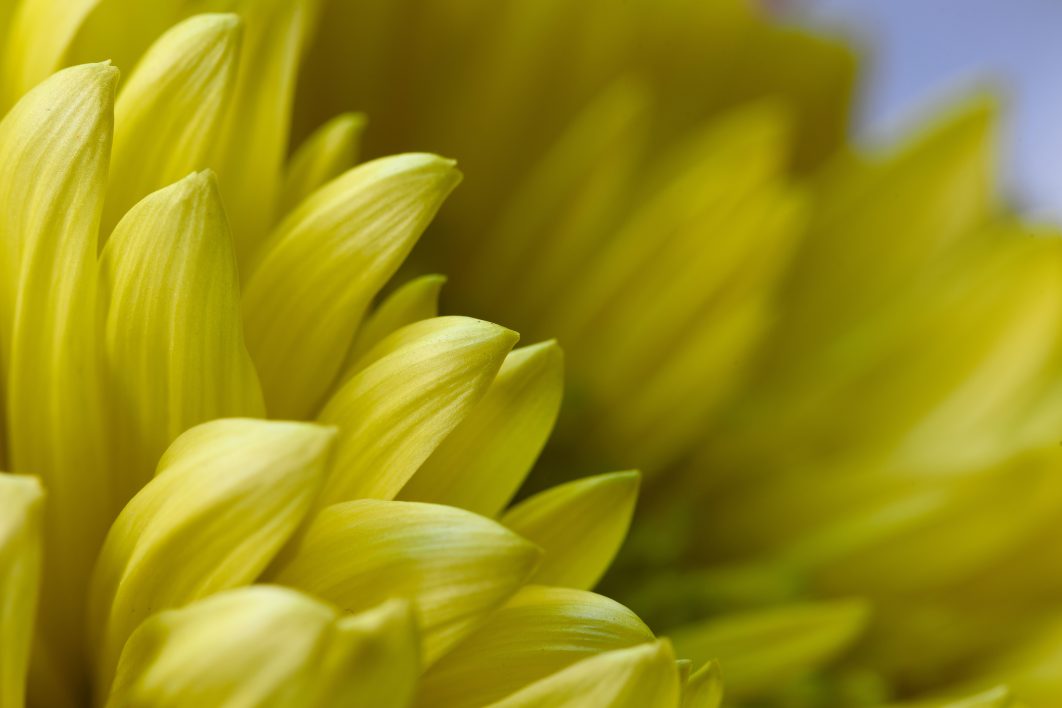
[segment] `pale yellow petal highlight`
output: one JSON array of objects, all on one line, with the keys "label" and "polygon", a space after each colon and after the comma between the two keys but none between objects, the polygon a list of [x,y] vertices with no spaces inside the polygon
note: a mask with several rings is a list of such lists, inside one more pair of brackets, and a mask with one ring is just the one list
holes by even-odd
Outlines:
[{"label": "pale yellow petal highlight", "polygon": [[[411,154],[379,159],[354,168],[315,192],[280,224],[251,269],[244,296],[244,311],[249,348],[260,372],[271,416],[306,418],[323,402],[339,371],[357,328],[374,296],[397,269],[461,176],[452,162],[433,155]],[[255,206],[261,210],[262,197],[258,195]],[[221,181],[228,206],[230,198]]]},{"label": "pale yellow petal highlight", "polygon": [[537,583],[588,589],[594,586],[608,568],[626,536],[637,497],[640,475],[632,470],[596,476],[567,483],[540,493],[518,504],[503,515],[500,522],[545,549],[544,561],[533,579]]},{"label": "pale yellow petal highlight", "polygon": [[442,317],[414,323],[391,335],[362,359],[372,362],[344,385],[323,410],[318,420],[340,428],[337,455],[322,497],[321,505],[365,497],[392,499],[443,439],[455,429],[484,395],[518,336],[514,332],[493,324],[465,317]]},{"label": "pale yellow petal highlight", "polygon": [[720,708],[724,693],[724,684],[721,670],[718,661],[709,661],[691,675],[683,685],[681,708]]},{"label": "pale yellow petal highlight", "polygon": [[551,341],[518,349],[509,354],[486,394],[462,423],[445,439],[400,492],[399,499],[442,503],[468,509],[487,516],[495,516],[507,505],[526,477],[546,442],[559,413],[564,383],[563,354],[556,342]]},{"label": "pale yellow petal highlight", "polygon": [[61,67],[66,53],[82,23],[100,0],[4,0],[16,5],[10,19],[7,36],[3,37],[2,72],[0,76],[0,113],[4,112],[24,94]]},{"label": "pale yellow petal highlight", "polygon": [[111,470],[105,459],[105,416],[97,354],[97,239],[112,134],[113,102],[118,71],[106,64],[78,66],[57,73],[25,96],[0,124],[0,236],[0,338],[5,379],[8,461],[12,469],[38,474],[49,493],[49,512],[45,518],[45,574],[42,619],[52,647],[70,654],[58,660],[72,673],[80,652],[84,586],[113,512],[109,498]]},{"label": "pale yellow petal highlight", "polygon": [[320,187],[343,173],[356,163],[361,136],[367,122],[365,114],[347,113],[334,118],[316,130],[293,154],[287,165],[276,218],[282,218]]},{"label": "pale yellow petal highlight", "polygon": [[179,606],[220,591],[252,583],[301,524],[320,487],[334,431],[311,424],[238,419],[224,419],[200,425],[177,438],[160,461],[158,475],[130,501],[113,526],[96,567],[91,594],[91,620],[95,638],[98,687],[107,687],[123,644],[135,627],[151,613]]},{"label": "pale yellow petal highlight", "polygon": [[160,38],[150,49],[121,88],[115,109],[115,139],[102,230],[104,239],[126,211],[146,195],[208,165],[208,156],[219,135],[226,110],[234,91],[242,27],[238,17],[230,14],[208,14],[194,17],[179,24]]},{"label": "pale yellow petal highlight", "polygon": [[654,641],[654,635],[634,613],[612,600],[586,591],[538,586],[529,586],[522,589],[503,607],[491,615],[487,623],[456,646],[428,670],[420,684],[418,705],[442,708],[474,708],[491,703],[594,654]]},{"label": "pale yellow petal highlight", "polygon": [[437,317],[439,312],[439,293],[447,278],[442,275],[433,274],[419,277],[407,282],[388,295],[365,319],[358,331],[347,357],[347,364],[341,379],[345,381],[358,371],[356,367],[364,355],[389,335],[407,325],[420,321]]},{"label": "pale yellow petal highlight", "polygon": [[305,590],[350,612],[359,612],[389,598],[406,598],[413,603],[423,634],[425,663],[430,664],[478,626],[520,588],[533,571],[540,557],[539,549],[495,522],[465,511],[444,506],[406,502],[359,500],[327,507],[313,521],[289,558],[281,565],[274,578],[276,582]]},{"label": "pale yellow petal highlight", "polygon": [[583,708],[587,706],[598,708],[679,708],[680,688],[673,649],[666,639],[654,643],[616,650],[588,658],[531,685],[497,702],[491,704],[491,708]]},{"label": "pale yellow petal highlight", "polygon": [[23,707],[40,578],[42,541],[41,516],[44,494],[38,479],[0,473],[0,706]]},{"label": "pale yellow petal highlight", "polygon": [[237,268],[229,228],[213,173],[207,172],[193,175],[142,200],[121,220],[101,259],[101,282],[106,309],[104,343],[114,414],[114,446],[119,456],[117,464],[122,473],[121,488],[114,491],[123,503],[151,478],[160,455],[179,434],[199,423],[223,417],[264,417],[264,406],[257,377],[243,340]]},{"label": "pale yellow petal highlight", "polygon": [[243,706],[261,708],[327,708],[331,706],[364,706],[402,708],[411,699],[419,667],[417,637],[409,605],[396,600],[357,616],[341,618],[333,608],[292,590],[260,585],[225,592],[179,609],[162,612],[151,617],[132,634],[122,654],[108,706]]},{"label": "pale yellow petal highlight", "polygon": [[778,685],[818,668],[833,658],[856,638],[865,625],[868,613],[866,604],[858,601],[836,601],[828,603],[789,606],[724,617],[685,627],[669,633],[680,656],[701,662],[717,658],[725,674],[728,695],[740,700],[756,696]]}]

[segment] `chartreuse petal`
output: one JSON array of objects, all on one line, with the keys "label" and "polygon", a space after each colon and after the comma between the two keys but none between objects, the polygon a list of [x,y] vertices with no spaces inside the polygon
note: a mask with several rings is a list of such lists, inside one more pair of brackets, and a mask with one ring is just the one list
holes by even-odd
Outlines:
[{"label": "chartreuse petal", "polygon": [[81,24],[100,0],[6,0],[5,4],[14,5],[8,24],[6,36],[0,38],[3,44],[0,80],[0,113],[4,112],[26,92],[45,79],[63,65],[64,57]]},{"label": "chartreuse petal", "polygon": [[788,606],[729,616],[682,628],[669,633],[679,654],[696,662],[704,662],[719,656],[726,677],[727,693],[737,699],[745,699],[818,668],[851,643],[863,628],[868,615],[865,603],[852,600],[825,603]]},{"label": "chartreuse petal", "polygon": [[586,591],[539,586],[529,586],[522,589],[503,607],[492,614],[489,621],[451,650],[426,672],[421,681],[418,704],[442,708],[472,708],[489,704],[594,654],[653,641],[654,635],[634,613],[612,600]]},{"label": "chartreuse petal", "polygon": [[349,612],[360,612],[388,598],[406,598],[412,602],[422,629],[425,662],[429,664],[475,629],[490,613],[506,602],[532,574],[541,554],[539,549],[495,522],[466,511],[439,505],[364,499],[333,505],[321,511],[273,577],[276,582],[301,589],[332,603]]},{"label": "chartreuse petal", "polygon": [[259,585],[224,592],[182,608],[163,612],[150,617],[129,638],[121,657],[107,706],[253,706],[263,708],[307,708],[350,705],[397,708],[407,705],[414,691],[419,664],[417,637],[409,605],[396,600],[357,616],[341,617],[333,608],[300,593],[281,587]]},{"label": "chartreuse petal", "polygon": [[358,113],[345,113],[334,118],[316,130],[293,154],[286,167],[277,217],[283,217],[317,189],[346,171],[356,163],[360,139],[366,124],[366,115]]},{"label": "chartreuse petal", "polygon": [[679,675],[670,643],[666,639],[655,642],[603,653],[583,660],[532,684],[497,702],[490,704],[492,708],[581,708],[588,705],[597,708],[678,708],[680,697]]},{"label": "chartreuse petal", "polygon": [[681,708],[717,708],[721,706],[724,690],[723,676],[718,662],[713,660],[705,663],[702,667],[692,673],[683,685],[682,694]]},{"label": "chartreuse petal", "polygon": [[[379,159],[354,168],[315,192],[280,224],[251,269],[244,296],[244,312],[249,348],[260,372],[270,414],[274,416],[308,418],[323,401],[338,373],[360,322],[373,297],[397,269],[461,176],[452,162],[433,155],[411,154]],[[263,197],[258,194],[255,207],[263,211]]]},{"label": "chartreuse petal", "polygon": [[465,317],[442,317],[418,322],[392,334],[362,359],[370,362],[338,391],[319,416],[320,421],[340,428],[336,458],[321,498],[321,505],[360,497],[392,499],[437,446],[470,412],[487,391],[518,335],[497,325]]},{"label": "chartreuse petal", "polygon": [[78,66],[57,73],[23,97],[0,124],[0,200],[8,207],[0,211],[0,353],[5,372],[8,461],[12,469],[31,471],[40,477],[49,494],[49,512],[45,517],[45,579],[42,595],[42,626],[56,651],[61,647],[71,655],[59,660],[71,674],[81,645],[83,590],[96,552],[113,512],[109,495],[111,470],[105,459],[106,430],[97,359],[97,232],[105,189],[117,70],[105,64]]},{"label": "chartreuse petal", "polygon": [[240,16],[246,27],[239,65],[235,97],[228,113],[224,135],[216,144],[217,151],[209,165],[217,170],[232,222],[241,264],[246,264],[261,244],[273,220],[273,207],[280,197],[298,65],[307,39],[313,30],[320,0],[222,0],[216,4]]},{"label": "chartreuse petal", "polygon": [[39,481],[35,478],[0,473],[0,705],[16,708],[23,705],[41,570],[41,513],[44,494]]},{"label": "chartreuse petal", "polygon": [[135,627],[151,613],[179,606],[220,591],[252,583],[299,526],[310,508],[322,482],[334,431],[314,424],[227,419],[203,424],[181,435],[168,449],[159,464],[158,475],[131,500],[114,523],[96,567],[90,599],[91,624],[97,649],[98,687],[107,687],[123,644]]},{"label": "chartreuse petal", "polygon": [[218,137],[227,108],[234,91],[242,24],[234,14],[211,14],[197,16],[178,24],[155,43],[136,67],[120,91],[115,110],[115,137],[102,231],[104,238],[127,210],[144,196],[207,165],[207,157]]},{"label": "chartreuse petal", "polygon": [[124,474],[119,492],[124,502],[151,478],[160,455],[179,434],[199,423],[222,417],[264,417],[264,406],[257,376],[243,340],[237,268],[228,224],[213,173],[207,172],[192,175],[145,198],[122,219],[101,256],[101,285],[106,306],[104,346],[115,415],[115,448],[120,456],[117,466]]},{"label": "chartreuse petal", "polygon": [[411,500],[441,503],[468,509],[487,516],[497,515],[511,499],[532,467],[550,434],[560,408],[564,384],[563,355],[556,342],[551,341],[518,349],[509,354],[486,394],[460,425],[445,439],[400,492],[399,498]]},{"label": "chartreuse petal", "polygon": [[1006,687],[1000,686],[971,697],[961,700],[947,703],[943,708],[1021,708],[1024,704],[1017,700]]},{"label": "chartreuse petal", "polygon": [[534,578],[536,583],[588,589],[594,586],[607,569],[626,535],[637,498],[640,476],[638,472],[630,471],[601,475],[566,483],[540,493],[518,504],[503,515],[500,522],[546,550],[543,562]]},{"label": "chartreuse petal", "polygon": [[446,280],[446,276],[433,274],[419,277],[404,284],[389,295],[365,318],[358,331],[347,357],[347,365],[341,379],[345,380],[358,371],[356,367],[363,355],[389,335],[407,325],[438,316],[440,291]]}]

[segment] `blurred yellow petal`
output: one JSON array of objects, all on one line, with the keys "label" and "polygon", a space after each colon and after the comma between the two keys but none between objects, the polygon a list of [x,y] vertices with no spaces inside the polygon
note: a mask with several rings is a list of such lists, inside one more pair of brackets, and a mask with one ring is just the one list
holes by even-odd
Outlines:
[{"label": "blurred yellow petal", "polygon": [[101,0],[5,0],[5,4],[13,5],[6,38],[1,62],[4,71],[0,77],[0,113],[4,112],[26,92],[63,66],[65,55],[83,20]]},{"label": "blurred yellow petal", "polygon": [[291,157],[286,167],[283,186],[278,204],[277,217],[281,218],[293,209],[320,187],[343,173],[356,163],[360,138],[367,121],[365,114],[347,113],[338,116],[326,123],[305,140]]},{"label": "blurred yellow petal", "polygon": [[419,666],[416,633],[408,604],[396,601],[356,616],[340,617],[333,608],[294,591],[274,586],[254,586],[221,593],[180,609],[165,611],[148,618],[131,636],[122,654],[108,703],[115,708],[126,706],[254,706],[264,708],[330,707],[343,705],[403,708],[411,698]]},{"label": "blurred yellow petal", "polygon": [[114,91],[118,76],[115,68],[99,63],[62,70],[25,96],[0,124],[0,234],[0,336],[6,388],[7,462],[11,469],[39,474],[49,495],[49,512],[45,517],[45,578],[42,595],[42,626],[57,651],[61,645],[70,660],[81,651],[83,588],[113,512],[108,496],[112,471],[105,458],[106,428],[97,357],[97,240],[111,140]]},{"label": "blurred yellow petal", "polygon": [[[353,337],[373,297],[397,269],[461,176],[452,162],[432,155],[410,154],[379,159],[354,168],[315,192],[280,224],[256,260],[246,284],[243,307],[249,347],[261,375],[271,416],[301,418],[312,415],[338,374]],[[257,196],[255,207],[261,210],[262,196]],[[231,202],[222,182],[227,205]]]},{"label": "blurred yellow petal", "polygon": [[392,333],[410,324],[439,316],[439,292],[447,280],[445,276],[432,274],[416,278],[402,285],[389,295],[367,316],[359,329],[347,357],[347,365],[342,376],[344,381],[357,372],[356,366],[365,354]]},{"label": "blurred yellow petal", "polygon": [[273,578],[276,582],[305,590],[350,612],[359,612],[389,598],[406,598],[413,603],[423,635],[425,663],[430,664],[479,625],[520,588],[533,571],[540,557],[539,549],[491,520],[451,507],[408,502],[361,500],[329,506],[312,522],[293,553],[280,566]]},{"label": "blurred yellow petal", "polygon": [[669,633],[679,654],[696,662],[708,661],[718,657],[726,679],[727,694],[738,700],[754,697],[823,665],[852,643],[863,628],[868,615],[865,603],[854,601],[836,601],[831,603],[785,606],[779,608],[726,616],[683,628]]},{"label": "blurred yellow petal", "polygon": [[418,322],[394,333],[366,355],[372,361],[337,392],[319,416],[320,421],[340,428],[336,458],[322,497],[321,505],[363,497],[392,499],[445,437],[469,415],[478,401],[484,396],[518,335],[500,326],[469,318],[445,317]]},{"label": "blurred yellow petal", "polygon": [[683,686],[681,708],[720,708],[724,692],[724,682],[721,670],[718,662],[713,660],[706,663],[689,677]]},{"label": "blurred yellow petal", "polygon": [[25,688],[37,605],[37,597],[41,567],[41,516],[44,494],[38,479],[0,473],[0,705],[18,708],[24,705]]},{"label": "blurred yellow petal", "polygon": [[238,17],[230,14],[198,15],[174,27],[154,44],[121,88],[115,109],[115,136],[102,230],[104,239],[126,211],[146,195],[208,165],[207,157],[218,137],[227,108],[234,91],[242,27]]},{"label": "blurred yellow petal", "polygon": [[657,642],[608,652],[580,661],[501,700],[491,704],[491,708],[581,708],[587,706],[598,708],[679,708],[680,690],[674,654],[668,640],[662,640]]},{"label": "blurred yellow petal", "polygon": [[606,474],[574,481],[542,492],[520,503],[505,513],[500,520],[503,524],[546,550],[542,564],[534,577],[536,583],[588,589],[594,586],[607,569],[626,535],[637,498],[640,476],[638,472],[631,471]]},{"label": "blurred yellow petal", "polygon": [[426,672],[420,684],[418,705],[442,708],[473,708],[491,703],[594,654],[653,641],[654,635],[630,610],[607,598],[586,591],[538,586],[528,586],[519,591],[506,605],[492,614],[489,621],[451,650]]},{"label": "blurred yellow petal", "polygon": [[96,666],[100,689],[108,686],[122,646],[133,629],[151,613],[179,606],[214,593],[253,582],[302,522],[320,488],[334,431],[314,424],[228,419],[205,423],[181,435],[163,455],[157,476],[129,502],[111,529],[94,573],[90,611],[97,653]]},{"label": "blurred yellow petal", "polygon": [[216,143],[217,151],[210,165],[217,170],[232,223],[241,264],[247,264],[261,245],[273,220],[273,207],[281,193],[296,75],[306,41],[312,33],[320,0],[230,0],[224,3],[228,10],[240,16],[246,26],[234,100],[228,115],[224,137]]},{"label": "blurred yellow petal", "polygon": [[228,225],[213,173],[196,173],[145,198],[123,218],[104,251],[101,262],[101,286],[106,308],[104,342],[115,421],[114,444],[123,478],[116,494],[122,504],[150,479],[161,454],[179,434],[199,423],[222,417],[264,417],[264,407],[257,377],[243,341],[237,268]]},{"label": "blurred yellow petal", "polygon": [[[403,499],[448,504],[494,517],[507,505],[529,472],[548,438],[560,409],[564,383],[563,354],[556,342],[551,341],[518,349],[509,354],[484,397],[452,433],[445,439],[420,468],[398,495]],[[547,557],[546,566],[552,566],[551,560]]]}]

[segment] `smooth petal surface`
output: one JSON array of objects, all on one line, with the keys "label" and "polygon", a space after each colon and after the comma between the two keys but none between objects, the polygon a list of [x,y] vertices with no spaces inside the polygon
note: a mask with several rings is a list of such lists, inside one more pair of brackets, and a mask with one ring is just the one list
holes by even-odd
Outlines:
[{"label": "smooth petal surface", "polygon": [[718,657],[726,677],[727,694],[738,700],[748,699],[788,680],[814,670],[835,656],[854,640],[865,624],[868,612],[865,603],[854,601],[837,601],[829,603],[789,606],[711,620],[669,633],[679,654],[696,662],[708,661]]},{"label": "smooth petal surface", "polygon": [[91,619],[97,648],[98,687],[107,687],[125,640],[140,622],[154,612],[181,606],[208,595],[253,582],[302,522],[319,489],[334,431],[312,424],[230,419],[202,424],[180,436],[161,459],[157,476],[129,502],[113,526],[96,567],[91,596]]},{"label": "smooth petal surface", "polygon": [[45,79],[63,65],[64,56],[86,16],[93,10],[100,0],[5,0],[15,6],[9,24],[2,55],[2,75],[0,101],[0,112],[5,111],[26,92]]},{"label": "smooth petal surface", "polygon": [[136,67],[120,91],[115,110],[115,137],[102,232],[104,239],[126,211],[146,195],[209,165],[208,156],[219,135],[228,106],[234,93],[242,27],[239,18],[230,14],[209,14],[194,17],[175,26],[155,43]]},{"label": "smooth petal surface", "polygon": [[97,240],[112,134],[114,89],[119,74],[112,66],[98,64],[74,67],[55,74],[24,97],[0,124],[0,235],[0,336],[6,388],[7,461],[11,469],[38,474],[49,493],[49,512],[45,518],[45,575],[42,618],[50,643],[72,655],[59,660],[66,665],[80,652],[84,588],[96,553],[114,511],[108,497],[112,472],[105,458],[105,411],[100,388],[101,378],[97,356]]},{"label": "smooth petal surface", "polygon": [[503,607],[490,616],[489,621],[455,647],[430,668],[421,681],[418,705],[442,708],[473,708],[491,703],[594,654],[654,641],[654,635],[635,614],[613,600],[585,591],[529,585],[522,589]]},{"label": "smooth petal surface", "polygon": [[601,475],[567,483],[542,492],[518,504],[503,515],[500,522],[545,549],[543,562],[533,579],[537,583],[588,589],[594,586],[612,562],[626,535],[637,498],[640,476],[638,472],[629,471]]},{"label": "smooth petal surface", "polygon": [[322,126],[304,141],[290,158],[286,169],[277,218],[281,218],[296,207],[316,190],[349,169],[356,163],[360,138],[367,122],[365,114],[347,113],[334,118]]},{"label": "smooth petal surface", "polygon": [[446,280],[446,276],[432,274],[416,278],[402,285],[384,299],[365,319],[358,331],[347,357],[347,365],[341,378],[345,381],[357,371],[356,366],[365,354],[392,333],[410,324],[439,316],[439,293]]},{"label": "smooth petal surface", "polygon": [[491,704],[492,708],[581,708],[588,705],[597,708],[677,708],[681,696],[673,649],[665,639],[657,642],[608,652],[586,659],[529,686],[500,701]]},{"label": "smooth petal surface", "polygon": [[396,708],[409,704],[418,669],[416,633],[408,604],[396,601],[354,617],[340,617],[333,608],[292,590],[273,586],[253,586],[222,593],[182,608],[156,614],[137,628],[123,651],[108,705],[117,708],[124,706],[212,706],[274,708],[353,706]]},{"label": "smooth petal surface", "polygon": [[467,417],[487,391],[518,335],[497,325],[464,317],[442,317],[416,323],[394,333],[361,360],[369,363],[340,389],[318,417],[321,422],[340,428],[336,459],[321,498],[322,505],[364,497],[392,499],[440,443]]},{"label": "smooth petal surface", "polygon": [[229,229],[213,173],[197,173],[142,200],[119,224],[101,259],[101,281],[106,309],[104,341],[115,425],[114,445],[120,456],[118,465],[123,474],[121,489],[115,491],[124,503],[151,477],[160,455],[179,434],[199,423],[223,417],[264,417],[264,406],[257,376],[243,340],[237,268]]},{"label": "smooth petal surface", "polygon": [[436,449],[398,495],[403,499],[440,503],[468,509],[487,516],[496,516],[512,498],[528,474],[547,440],[559,413],[564,383],[563,355],[556,342],[551,341],[518,349],[509,354],[486,394],[467,417]]},{"label": "smooth petal surface", "polygon": [[423,634],[424,658],[428,665],[477,627],[489,614],[512,596],[532,573],[540,557],[539,549],[491,520],[460,510],[444,506],[406,502],[359,500],[327,507],[313,521],[293,553],[273,576],[276,582],[301,589],[333,603],[349,612],[359,612],[389,598],[406,598],[413,603]]},{"label": "smooth petal surface", "polygon": [[[282,222],[252,265],[244,296],[244,313],[249,347],[261,375],[270,414],[277,417],[308,418],[323,401],[338,373],[360,322],[373,297],[396,270],[460,178],[453,162],[433,155],[411,154],[379,159],[354,168],[315,192]],[[260,209],[261,195],[256,195],[256,208]]]},{"label": "smooth petal surface", "polygon": [[41,516],[44,493],[37,479],[0,473],[0,705],[16,708],[23,705],[40,578],[42,541]]}]

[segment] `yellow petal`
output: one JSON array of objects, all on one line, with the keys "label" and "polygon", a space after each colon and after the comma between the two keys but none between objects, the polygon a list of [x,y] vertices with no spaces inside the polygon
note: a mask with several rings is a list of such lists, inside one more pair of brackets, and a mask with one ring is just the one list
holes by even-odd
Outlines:
[{"label": "yellow petal", "polygon": [[359,612],[389,598],[405,598],[413,602],[423,634],[425,662],[429,664],[478,626],[483,619],[516,592],[533,571],[541,552],[534,546],[491,520],[452,507],[406,502],[359,500],[326,507],[313,521],[290,557],[281,565],[274,578],[276,582],[305,590],[350,612]]},{"label": "yellow petal", "polygon": [[442,440],[466,417],[486,392],[518,335],[491,323],[460,317],[443,317],[422,321],[397,331],[365,356],[373,362],[345,384],[322,411],[320,421],[340,428],[336,459],[321,499],[322,505],[362,497],[392,499]]},{"label": "yellow petal", "polygon": [[719,708],[722,702],[724,690],[723,678],[720,667],[717,661],[709,661],[690,676],[683,686],[681,708]]},{"label": "yellow petal", "polygon": [[518,504],[503,515],[501,520],[503,524],[545,549],[544,561],[533,579],[538,583],[588,589],[594,586],[610,565],[627,532],[637,497],[640,477],[639,473],[631,471],[607,474],[574,481],[542,492]]},{"label": "yellow petal", "polygon": [[443,657],[424,674],[419,691],[419,705],[443,708],[472,708],[489,704],[594,654],[654,641],[653,633],[630,610],[607,598],[585,591],[529,585],[522,589],[503,607],[492,614],[486,624],[466,638]]},{"label": "yellow petal", "polygon": [[[410,154],[379,159],[354,168],[315,192],[280,224],[253,267],[244,294],[244,313],[249,347],[261,375],[268,408],[272,416],[307,418],[323,401],[340,368],[358,326],[373,297],[402,262],[460,177],[452,162],[432,155]],[[259,194],[256,209],[263,202]]]},{"label": "yellow petal", "polygon": [[312,424],[229,419],[202,424],[180,436],[163,455],[157,476],[129,502],[111,529],[94,573],[90,609],[97,650],[98,686],[107,687],[123,643],[135,627],[151,613],[179,606],[220,591],[253,582],[295,531],[310,508],[321,483],[334,431]]},{"label": "yellow petal", "polygon": [[16,708],[24,705],[24,696],[37,601],[41,561],[41,511],[44,494],[38,479],[0,473],[0,705]]},{"label": "yellow petal", "polygon": [[272,708],[359,705],[386,708],[406,706],[414,690],[419,664],[415,627],[408,604],[396,600],[354,617],[340,617],[333,608],[289,589],[260,585],[225,592],[179,609],[162,612],[151,617],[134,632],[123,650],[108,706],[256,706]]},{"label": "yellow petal", "polygon": [[228,114],[224,136],[216,143],[217,152],[209,165],[217,171],[232,223],[241,264],[246,264],[261,244],[273,220],[273,208],[280,196],[298,64],[306,41],[313,29],[319,0],[233,0],[225,3],[228,9],[241,17],[246,27],[237,78],[236,94]]},{"label": "yellow petal", "polygon": [[854,601],[836,601],[829,603],[790,606],[718,618],[670,633],[677,650],[682,656],[700,662],[717,658],[726,676],[728,694],[739,700],[752,697],[784,682],[809,672],[823,665],[854,640],[865,625],[868,613],[865,603]]},{"label": "yellow petal", "polygon": [[491,708],[581,708],[587,706],[598,708],[677,708],[680,700],[680,690],[674,654],[668,640],[608,652],[586,659],[535,683],[501,700],[491,704]]},{"label": "yellow petal", "polygon": [[115,110],[115,139],[102,230],[104,239],[126,211],[146,195],[208,165],[207,157],[218,137],[227,108],[234,91],[242,24],[234,14],[211,14],[197,16],[178,24],[155,43],[134,70],[120,91]]},{"label": "yellow petal", "polygon": [[0,203],[7,205],[0,213],[0,336],[7,391],[8,462],[12,469],[30,471],[40,476],[49,494],[49,513],[45,518],[45,576],[42,596],[44,627],[56,649],[77,653],[81,646],[83,591],[94,557],[113,512],[108,496],[110,469],[105,459],[105,410],[101,396],[96,337],[97,297],[97,231],[103,200],[112,130],[113,97],[118,71],[100,64],[75,67],[59,72],[25,96],[0,124]]},{"label": "yellow petal", "polygon": [[347,356],[347,364],[341,378],[345,381],[357,371],[356,366],[364,355],[389,335],[407,325],[423,320],[437,317],[439,308],[439,293],[447,278],[441,275],[426,275],[409,281],[387,296],[365,319],[358,331],[354,342]]},{"label": "yellow petal", "polygon": [[460,425],[445,439],[400,492],[398,498],[446,504],[463,508],[488,516],[495,516],[505,507],[527,476],[548,438],[560,409],[564,382],[563,355],[556,342],[551,341],[518,349],[509,354],[486,394]]},{"label": "yellow petal", "polygon": [[228,225],[213,174],[208,172],[193,175],[142,200],[120,222],[102,255],[101,281],[106,308],[104,343],[115,417],[115,447],[123,476],[118,494],[122,504],[150,479],[160,455],[179,434],[199,423],[222,417],[264,417],[264,407],[257,377],[243,341],[237,269]]},{"label": "yellow petal", "polygon": [[947,703],[943,708],[1020,708],[1021,702],[1016,699],[1006,687],[1001,686],[962,700]]},{"label": "yellow petal", "polygon": [[277,217],[281,218],[296,207],[317,189],[346,171],[356,163],[360,138],[366,123],[365,114],[347,113],[334,118],[319,128],[303,142],[292,156],[286,168]]},{"label": "yellow petal", "polygon": [[0,39],[5,40],[2,57],[3,74],[0,78],[0,113],[4,112],[24,94],[62,66],[65,54],[83,21],[100,0],[5,0],[16,6],[10,18],[7,36]]}]

